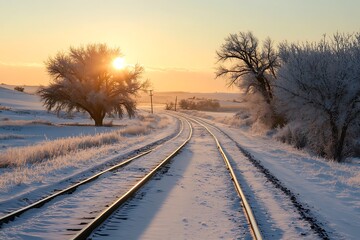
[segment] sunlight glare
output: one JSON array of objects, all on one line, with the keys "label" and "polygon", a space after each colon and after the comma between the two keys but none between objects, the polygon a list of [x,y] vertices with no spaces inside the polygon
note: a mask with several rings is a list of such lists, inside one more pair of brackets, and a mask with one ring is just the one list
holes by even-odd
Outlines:
[{"label": "sunlight glare", "polygon": [[125,60],[123,57],[118,57],[114,59],[113,63],[113,67],[116,69],[120,70],[125,68],[126,67]]}]

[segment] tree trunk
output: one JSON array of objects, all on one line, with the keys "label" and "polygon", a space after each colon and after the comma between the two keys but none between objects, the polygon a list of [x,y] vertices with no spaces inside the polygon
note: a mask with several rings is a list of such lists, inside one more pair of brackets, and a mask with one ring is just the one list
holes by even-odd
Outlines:
[{"label": "tree trunk", "polygon": [[96,114],[91,114],[91,116],[95,122],[95,126],[103,126],[103,123],[104,115],[103,115],[100,113],[94,113]]},{"label": "tree trunk", "polygon": [[271,103],[272,97],[271,89],[268,89],[268,83],[264,76],[259,76],[256,78],[259,83],[260,83],[261,91],[262,94],[266,102],[269,104]]},{"label": "tree trunk", "polygon": [[343,160],[343,150],[346,136],[348,127],[348,124],[344,124],[342,128],[341,134],[339,140],[337,142],[334,157],[335,161],[340,162]]},{"label": "tree trunk", "polygon": [[339,131],[337,127],[334,119],[332,115],[331,114],[330,121],[331,129],[332,133],[333,151],[333,156],[330,156],[337,162],[341,162],[343,157],[343,150],[345,139],[347,132],[348,124],[344,123],[344,124],[341,129],[341,130],[340,134]]},{"label": "tree trunk", "polygon": [[103,119],[99,117],[98,118],[94,118],[95,124],[95,126],[103,126]]}]

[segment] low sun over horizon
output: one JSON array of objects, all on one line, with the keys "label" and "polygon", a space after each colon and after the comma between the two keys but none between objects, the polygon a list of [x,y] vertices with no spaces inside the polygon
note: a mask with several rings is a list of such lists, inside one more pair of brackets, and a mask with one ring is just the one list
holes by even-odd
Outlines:
[{"label": "low sun over horizon", "polygon": [[[15,85],[48,85],[51,79],[47,73],[44,62],[59,52],[66,52],[71,47],[78,47],[93,43],[104,43],[111,47],[119,48],[124,55],[113,62],[114,67],[120,69],[138,64],[144,68],[143,79],[149,79],[155,91],[221,92],[239,92],[236,87],[228,87],[224,78],[216,78],[217,57],[216,53],[230,34],[251,31],[259,40],[260,45],[268,36],[278,44],[284,41],[293,42],[318,41],[325,33],[329,36],[337,32],[351,33],[359,31],[360,21],[357,15],[360,3],[356,1],[347,1],[345,5],[335,1],[320,0],[315,2],[308,0],[299,2],[279,1],[267,1],[263,0],[254,2],[239,1],[235,2],[229,0],[220,2],[214,1],[139,1],[135,2],[126,0],[120,1],[111,0],[104,3],[97,1],[67,1],[56,2],[41,0],[30,2],[15,0],[10,2],[4,1],[0,2],[0,23],[2,31],[0,50],[0,83]],[[256,9],[256,16],[252,15],[255,11],[237,11],[240,9]]]},{"label": "low sun over horizon", "polygon": [[136,0],[0,0],[0,239],[102,239],[207,239],[338,239],[357,240],[360,236],[360,0]]}]

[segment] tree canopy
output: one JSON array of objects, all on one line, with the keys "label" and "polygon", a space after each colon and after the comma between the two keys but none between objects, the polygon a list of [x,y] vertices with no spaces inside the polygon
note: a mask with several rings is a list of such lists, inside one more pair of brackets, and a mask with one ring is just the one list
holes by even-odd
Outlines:
[{"label": "tree canopy", "polygon": [[360,34],[341,34],[337,33],[329,41],[325,38],[318,43],[290,44],[283,43],[280,47],[280,54],[282,61],[282,66],[279,71],[279,78],[277,82],[275,93],[277,97],[277,109],[285,115],[287,119],[297,123],[308,138],[309,143],[316,152],[338,161],[342,161],[346,155],[346,149],[349,146],[354,146],[355,136],[359,134],[360,100]]},{"label": "tree canopy", "polygon": [[268,37],[261,45],[258,39],[250,32],[240,32],[236,34],[230,34],[225,40],[225,42],[216,53],[217,54],[218,66],[216,73],[216,77],[226,77],[229,86],[237,86],[241,91],[243,100],[247,102],[247,107],[253,120],[272,127],[275,127],[284,124],[284,119],[275,112],[274,107],[274,90],[273,86],[277,71],[280,66],[280,61],[277,50],[272,40]]},{"label": "tree canopy", "polygon": [[89,45],[76,48],[71,46],[68,53],[59,52],[55,57],[51,57],[45,62],[47,70],[52,79],[49,86],[41,87],[38,92],[48,111],[54,110],[57,112],[64,110],[70,112],[74,110],[85,111],[94,119],[96,126],[102,126],[104,117],[108,114],[116,114],[121,118],[125,112],[131,117],[135,115],[136,103],[134,98],[138,91],[146,87],[148,82],[139,80],[143,71],[142,67],[138,65],[120,70],[115,69],[111,64],[116,57],[123,56],[119,48],[110,48],[105,44],[89,44]]},{"label": "tree canopy", "polygon": [[[245,92],[256,91],[260,92],[266,102],[269,103],[273,100],[273,92],[271,82],[272,78],[276,78],[276,69],[280,66],[279,61],[278,54],[275,50],[273,42],[270,38],[266,39],[261,47],[257,38],[250,32],[240,32],[237,34],[231,34],[225,39],[225,43],[221,46],[220,50],[216,52],[218,61],[222,63],[218,68],[216,74],[217,77],[223,76],[227,76],[229,80],[228,86],[235,85],[247,90]],[[230,66],[223,64],[225,63],[230,63]]]}]

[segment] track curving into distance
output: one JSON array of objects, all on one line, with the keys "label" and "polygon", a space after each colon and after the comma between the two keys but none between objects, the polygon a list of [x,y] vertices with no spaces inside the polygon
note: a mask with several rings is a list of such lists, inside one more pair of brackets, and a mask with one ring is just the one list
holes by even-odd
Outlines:
[{"label": "track curving into distance", "polygon": [[[8,214],[0,218],[0,224],[3,225],[10,222],[16,218],[15,222],[23,217],[19,216],[27,212],[32,209],[40,208],[44,205],[48,207],[50,201],[55,200],[55,205],[58,198],[62,195],[61,199],[73,195],[69,193],[74,193],[78,188],[82,188],[86,185],[100,178],[106,178],[108,174],[112,174],[115,171],[121,170],[124,167],[128,165],[133,162],[137,159],[142,159],[146,156],[162,148],[163,145],[168,144],[174,140],[180,137],[180,135],[184,134],[184,123],[181,119],[181,128],[177,135],[166,141],[161,143],[161,145],[158,145],[135,156],[129,159],[104,170],[86,179],[67,188],[53,194],[22,208]],[[172,155],[175,155],[181,148],[180,146]],[[157,170],[153,170],[152,174]],[[7,225],[2,227],[8,227],[8,223]],[[162,161],[165,163],[168,161]],[[192,135],[190,133],[189,137]],[[185,144],[183,142],[182,146]],[[170,159],[171,157],[167,158]]]},{"label": "track curving into distance", "polygon": [[[218,127],[211,123],[205,120],[198,117],[190,116],[186,115],[190,119],[196,119],[194,120],[212,127],[214,129],[225,136],[234,143],[239,150],[246,158],[256,168],[262,173],[263,173],[266,179],[274,185],[274,187],[278,189],[286,195],[297,211],[301,217],[303,219],[310,224],[310,229],[317,235],[322,239],[326,240],[330,239],[329,235],[323,227],[321,223],[311,214],[311,210],[299,201],[297,196],[289,189],[276,177],[267,169],[263,166],[259,160],[255,159],[255,157],[251,154],[228,134]],[[181,116],[185,116],[182,113]]]},{"label": "track curving into distance", "polygon": [[80,231],[73,239],[76,240],[85,239],[100,225],[116,210],[124,203],[129,199],[134,196],[134,194],[152,178],[152,176],[168,163],[173,157],[177,155],[180,150],[189,142],[192,136],[192,132],[193,132],[191,124],[186,120],[187,123],[190,129],[189,135],[181,145],[164,159],[161,162],[142,178],[132,187],[124,194],[121,196],[111,205],[100,214],[91,222]]}]

